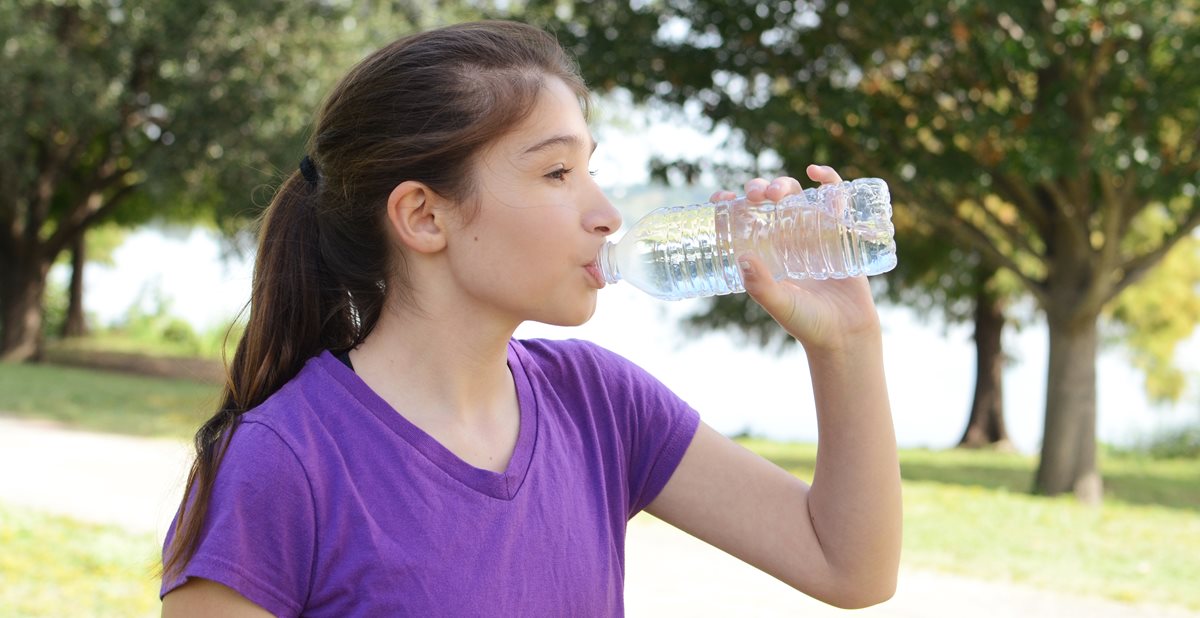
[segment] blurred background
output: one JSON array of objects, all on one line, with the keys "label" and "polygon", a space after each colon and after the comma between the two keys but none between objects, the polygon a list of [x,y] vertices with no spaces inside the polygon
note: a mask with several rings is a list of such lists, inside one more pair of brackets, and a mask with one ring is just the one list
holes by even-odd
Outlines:
[{"label": "blurred background", "polygon": [[[0,615],[59,615],[69,606],[100,616],[158,612],[153,562],[187,459],[184,443],[215,406],[223,353],[237,341],[239,313],[248,299],[256,220],[275,186],[296,167],[322,96],[358,58],[406,33],[473,18],[517,19],[543,26],[574,54],[595,95],[593,171],[628,225],[654,208],[695,202],[757,176],[800,175],[808,162],[831,164],[846,178],[883,177],[892,189],[900,266],[873,281],[885,331],[886,362],[905,481],[905,570],[893,615],[938,615],[936,599],[918,613],[903,613],[921,585],[966,591],[939,604],[957,616],[983,581],[1023,587],[1035,600],[1012,611],[1104,615],[1187,615],[1200,607],[1200,369],[1200,81],[1200,1],[992,2],[531,1],[527,2],[10,0],[0,8],[0,314]],[[526,324],[518,337],[589,338],[642,364],[699,409],[709,424],[810,480],[816,431],[804,353],[744,294],[666,304],[620,283],[602,291],[596,318],[576,330]],[[630,614],[770,614],[793,597],[769,587],[636,585],[638,535],[630,534]],[[647,544],[675,542],[656,526],[638,519]],[[684,561],[646,571],[689,572]],[[1022,597],[1002,588],[996,599]]]}]

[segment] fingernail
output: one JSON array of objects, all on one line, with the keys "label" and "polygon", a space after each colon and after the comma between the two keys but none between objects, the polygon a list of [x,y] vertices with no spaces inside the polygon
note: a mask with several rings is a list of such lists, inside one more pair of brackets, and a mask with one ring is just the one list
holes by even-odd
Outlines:
[{"label": "fingernail", "polygon": [[778,190],[782,187],[777,183],[772,182],[769,186],[768,186],[766,190],[770,191],[771,190]]},{"label": "fingernail", "polygon": [[739,268],[741,269],[743,276],[753,276],[754,270],[752,265],[747,259],[741,258],[738,261]]}]

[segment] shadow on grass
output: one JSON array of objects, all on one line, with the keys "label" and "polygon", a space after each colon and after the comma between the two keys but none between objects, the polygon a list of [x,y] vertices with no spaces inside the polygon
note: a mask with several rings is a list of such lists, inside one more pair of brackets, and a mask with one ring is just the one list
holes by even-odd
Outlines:
[{"label": "shadow on grass", "polygon": [[[901,455],[902,477],[907,480],[981,487],[1015,493],[1032,493],[1038,460],[1027,456],[965,451],[947,451],[942,453],[924,452],[911,456]],[[1136,505],[1149,505],[1200,512],[1200,462],[1137,460],[1118,460],[1101,463],[1105,499]],[[976,457],[982,461],[969,461]]]},{"label": "shadow on grass", "polygon": [[[1025,455],[984,451],[951,449],[942,451],[918,450],[903,450],[900,454],[902,478],[907,481],[978,487],[1017,494],[1032,494],[1038,458]],[[1154,460],[1122,457],[1105,459],[1101,464],[1106,499],[1136,505],[1149,505],[1200,512],[1200,460]],[[810,480],[815,466],[815,449],[806,445],[770,445],[747,443],[749,447],[791,472]]]},{"label": "shadow on grass", "polygon": [[1134,504],[1154,505],[1200,512],[1200,469],[1200,462],[1193,462],[1193,472],[1173,478],[1164,478],[1160,474],[1131,471],[1125,472],[1103,472],[1106,499],[1111,498]]}]

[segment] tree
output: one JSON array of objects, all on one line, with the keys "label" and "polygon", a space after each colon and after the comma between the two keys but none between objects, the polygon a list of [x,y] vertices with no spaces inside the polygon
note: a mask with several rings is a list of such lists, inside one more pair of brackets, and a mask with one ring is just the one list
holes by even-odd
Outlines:
[{"label": "tree", "polygon": [[60,334],[63,338],[85,336],[88,332],[83,303],[84,282],[83,275],[86,264],[98,262],[112,264],[112,255],[126,237],[125,230],[115,225],[102,225],[89,228],[75,240],[70,250],[71,277],[69,282],[67,307]]},{"label": "tree", "polygon": [[[561,38],[585,58],[599,87],[621,84],[638,95],[677,104],[696,100],[709,118],[738,128],[750,152],[773,152],[791,168],[811,160],[837,161],[846,176],[878,176],[889,180],[897,207],[912,209],[957,245],[978,253],[986,263],[1015,277],[1047,318],[1050,346],[1043,442],[1034,490],[1048,495],[1074,491],[1085,501],[1100,500],[1101,485],[1096,463],[1096,364],[1099,318],[1110,303],[1154,268],[1168,251],[1200,225],[1200,107],[1200,74],[1191,65],[1200,58],[1197,1],[1136,0],[1110,3],[1057,0],[1013,4],[996,0],[966,1],[764,3],[754,0],[626,3],[613,1],[555,5]],[[1133,231],[1153,216],[1164,220],[1158,235],[1132,243]],[[530,2],[527,8],[545,15],[544,3]]]},{"label": "tree", "polygon": [[127,225],[152,218],[241,222],[255,214],[253,190],[276,179],[276,169],[291,170],[302,155],[304,133],[333,78],[375,42],[366,40],[386,28],[388,40],[410,27],[417,4],[302,1],[215,0],[211,2],[159,0],[132,5],[115,2],[18,0],[0,4],[0,38],[5,69],[0,72],[0,89],[8,96],[0,111],[0,361],[34,358],[39,352],[45,278],[60,253],[78,245],[88,228],[115,217]]}]

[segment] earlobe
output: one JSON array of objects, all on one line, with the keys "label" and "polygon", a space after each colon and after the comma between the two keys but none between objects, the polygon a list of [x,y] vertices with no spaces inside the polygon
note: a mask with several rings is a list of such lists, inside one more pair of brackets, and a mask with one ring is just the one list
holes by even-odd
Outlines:
[{"label": "earlobe", "polygon": [[396,186],[389,196],[387,204],[387,214],[391,231],[403,246],[420,253],[432,253],[442,250],[446,244],[443,215],[435,208],[439,197],[426,185],[416,181],[406,181]]}]

